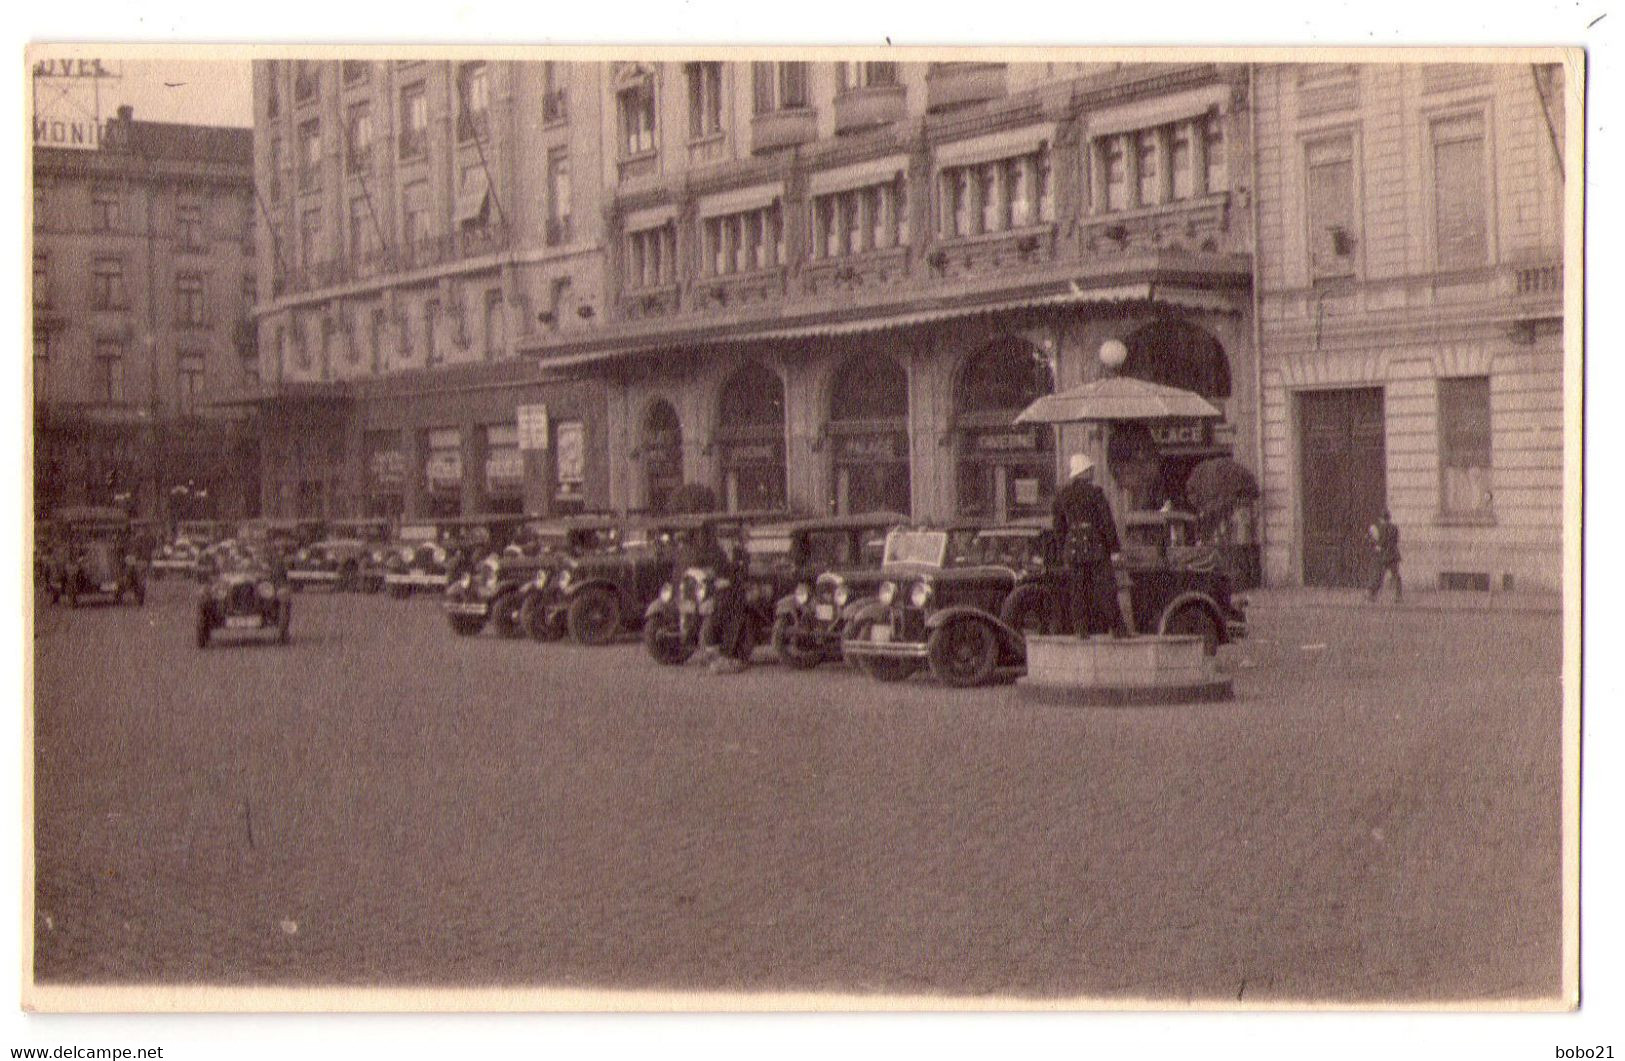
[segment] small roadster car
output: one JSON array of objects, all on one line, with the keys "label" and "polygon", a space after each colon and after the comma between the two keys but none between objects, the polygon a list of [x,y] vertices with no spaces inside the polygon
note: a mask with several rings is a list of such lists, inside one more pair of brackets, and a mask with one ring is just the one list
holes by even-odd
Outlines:
[{"label": "small roadster car", "polygon": [[291,593],[286,571],[281,562],[258,554],[241,553],[233,555],[231,563],[218,569],[211,577],[200,594],[196,610],[195,642],[200,650],[209,646],[212,637],[222,630],[233,633],[259,631],[272,632],[281,644],[289,642],[292,608]]}]

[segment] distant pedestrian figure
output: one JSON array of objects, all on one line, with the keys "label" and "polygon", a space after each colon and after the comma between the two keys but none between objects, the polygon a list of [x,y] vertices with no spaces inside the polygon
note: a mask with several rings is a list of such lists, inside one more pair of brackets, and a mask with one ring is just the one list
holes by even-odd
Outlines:
[{"label": "distant pedestrian figure", "polygon": [[1069,479],[1056,493],[1053,506],[1055,538],[1061,543],[1071,623],[1076,636],[1084,638],[1097,633],[1109,633],[1122,638],[1130,634],[1119,607],[1112,558],[1120,546],[1111,509],[1103,491],[1092,482],[1094,464],[1085,454],[1074,454],[1069,461]]},{"label": "distant pedestrian figure", "polygon": [[1384,510],[1376,522],[1371,525],[1368,532],[1375,562],[1375,569],[1368,593],[1369,600],[1375,601],[1382,586],[1385,576],[1392,574],[1395,602],[1401,601],[1403,589],[1400,571],[1399,530],[1392,520],[1389,512]]}]

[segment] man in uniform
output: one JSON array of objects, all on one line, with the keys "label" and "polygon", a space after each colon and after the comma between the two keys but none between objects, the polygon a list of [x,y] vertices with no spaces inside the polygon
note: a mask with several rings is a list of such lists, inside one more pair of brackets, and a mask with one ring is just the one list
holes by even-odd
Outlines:
[{"label": "man in uniform", "polygon": [[1111,509],[1103,491],[1093,483],[1094,462],[1084,454],[1073,454],[1069,461],[1069,480],[1057,491],[1053,504],[1055,536],[1061,544],[1072,627],[1079,638],[1108,632],[1117,637],[1130,636],[1119,607],[1112,558],[1120,546]]}]

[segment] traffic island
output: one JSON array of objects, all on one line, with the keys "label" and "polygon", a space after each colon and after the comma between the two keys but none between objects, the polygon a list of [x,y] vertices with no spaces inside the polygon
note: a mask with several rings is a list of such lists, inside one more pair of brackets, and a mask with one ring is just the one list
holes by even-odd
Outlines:
[{"label": "traffic island", "polygon": [[1016,683],[1023,696],[1038,702],[1083,706],[1124,706],[1214,702],[1234,699],[1232,680],[1218,675],[1211,657],[1205,655],[1202,637],[1184,635],[1080,638],[1063,636],[1028,635],[1027,640],[1027,674]]}]

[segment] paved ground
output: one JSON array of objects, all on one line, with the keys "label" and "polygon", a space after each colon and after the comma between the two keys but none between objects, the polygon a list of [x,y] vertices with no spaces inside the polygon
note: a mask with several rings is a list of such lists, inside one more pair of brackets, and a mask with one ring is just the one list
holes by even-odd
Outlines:
[{"label": "paved ground", "polygon": [[292,647],[192,648],[189,586],[171,582],[145,608],[38,611],[36,972],[42,981],[526,984],[1274,1000],[1309,998],[1438,1000],[1556,993],[1559,980],[1559,618],[1549,615],[1295,606],[1278,594],[1254,616],[1254,640],[1223,651],[1239,700],[1201,707],[1086,709],[1028,706],[1009,688],[951,692],[922,681],[883,687],[836,667],[803,674],[768,665],[729,679],[656,667],[634,643],[600,650],[452,637],[432,602],[302,595]]}]

